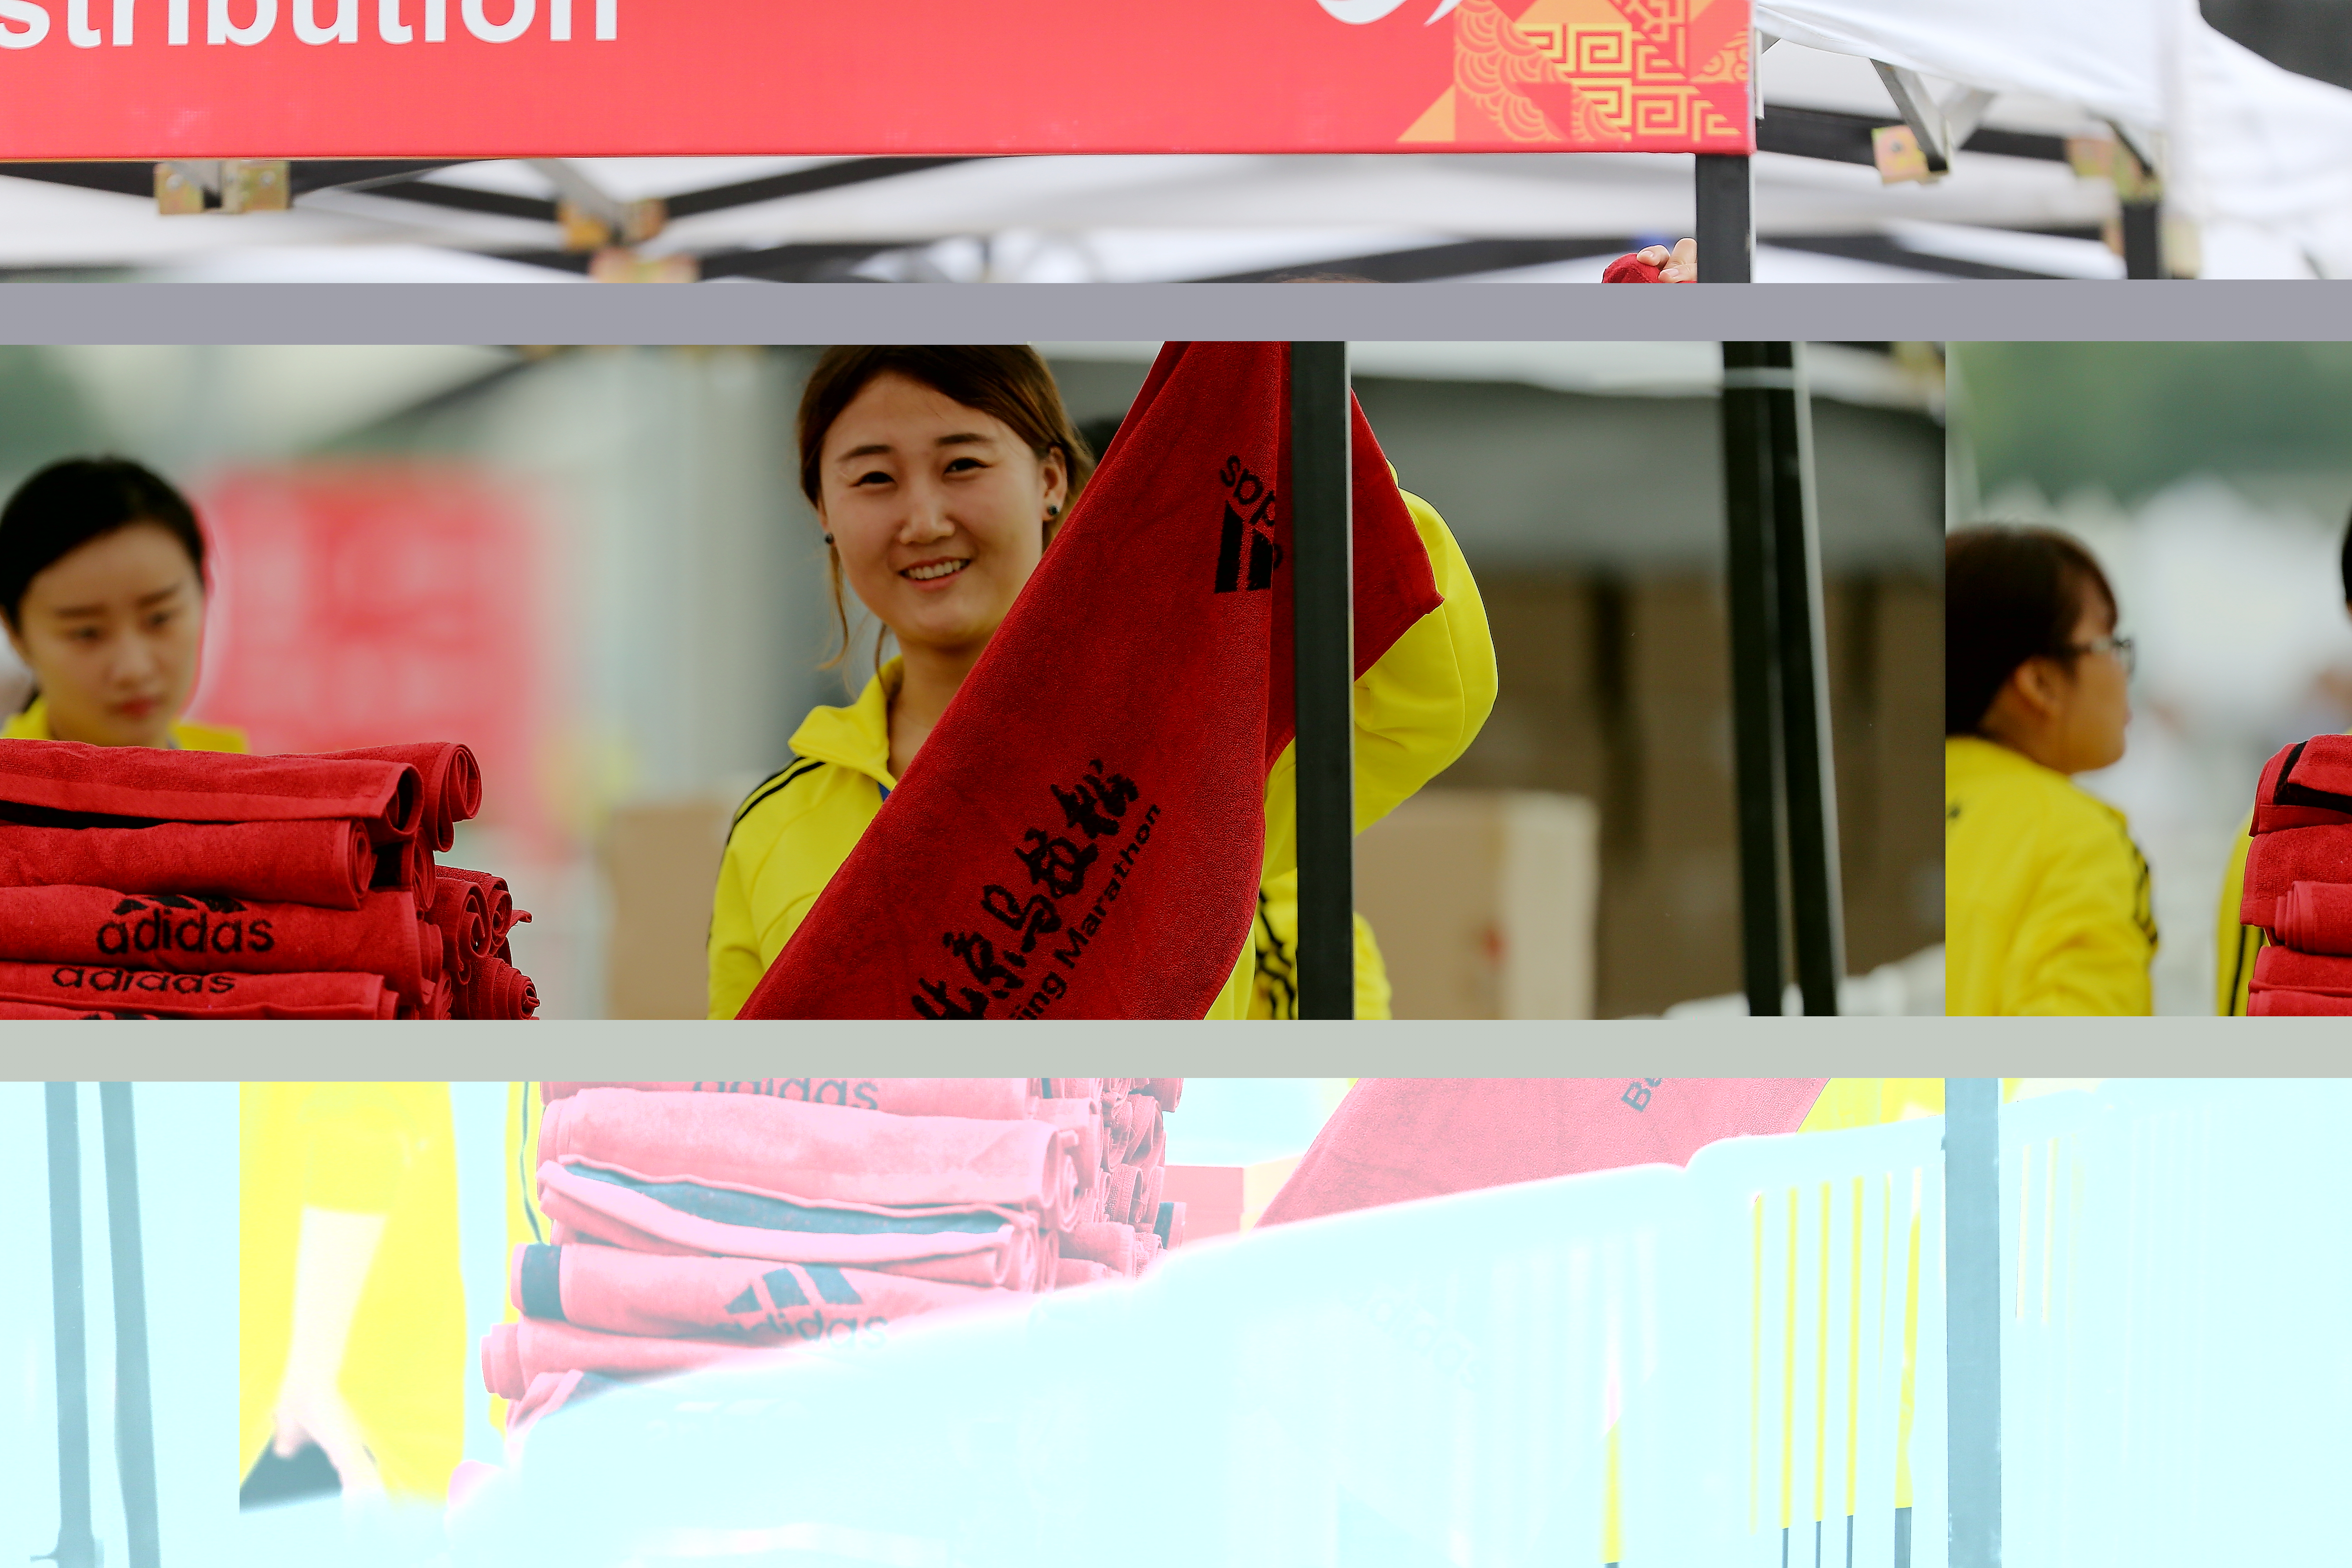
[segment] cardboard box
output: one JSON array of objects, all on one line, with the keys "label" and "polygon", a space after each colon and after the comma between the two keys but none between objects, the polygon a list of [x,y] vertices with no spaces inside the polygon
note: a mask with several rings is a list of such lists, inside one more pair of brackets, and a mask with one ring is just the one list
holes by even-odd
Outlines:
[{"label": "cardboard box", "polygon": [[707,942],[713,897],[730,815],[729,803],[711,797],[626,805],[611,814],[603,856],[612,892],[612,918],[606,960],[606,1016],[614,1018],[703,1018],[709,1010]]},{"label": "cardboard box", "polygon": [[1374,929],[1393,989],[1392,1012],[1397,1018],[1549,1019],[1593,1016],[1596,910],[1600,884],[1599,814],[1591,800],[1538,791],[1429,789],[1411,799],[1358,837],[1356,859],[1357,907]]}]

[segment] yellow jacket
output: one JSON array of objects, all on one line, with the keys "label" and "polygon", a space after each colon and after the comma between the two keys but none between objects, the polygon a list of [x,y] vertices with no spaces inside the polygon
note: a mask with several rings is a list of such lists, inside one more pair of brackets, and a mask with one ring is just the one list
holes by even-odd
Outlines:
[{"label": "yellow jacket", "polygon": [[1947,737],[1947,1012],[1956,1015],[2147,1015],[2153,1009],[2149,968],[2158,942],[2147,865],[2132,842],[2124,815],[2078,788],[2063,775],[1994,742],[1973,737]]},{"label": "yellow jacket", "polygon": [[2216,921],[2216,987],[2218,1016],[2247,1016],[2251,983],[2257,957],[2269,940],[2263,928],[2242,925],[2239,920],[2247,859],[2251,847],[2251,809],[2238,837],[2224,875]]},{"label": "yellow jacket", "polygon": [[[815,708],[791,740],[795,761],[757,787],[736,815],[719,878],[709,940],[709,1016],[733,1018],[866,827],[896,781],[888,773],[887,703],[900,676],[896,660],[877,674],[853,706]],[[1355,685],[1355,822],[1359,830],[1383,816],[1459,756],[1486,720],[1497,691],[1495,658],[1482,604],[1468,568],[1443,520],[1423,500],[1405,497],[1445,603],[1418,622]],[[1281,879],[1295,872],[1295,754],[1286,747],[1266,780],[1264,880],[1277,905]],[[1208,1018],[1251,1017],[1257,1003],[1256,965],[1261,943],[1288,944],[1279,910],[1269,910],[1276,930],[1248,945]],[[1359,922],[1359,1016],[1368,1001],[1361,963],[1370,934]],[[1372,990],[1386,1016],[1384,973]]]},{"label": "yellow jacket", "polygon": [[240,1085],[240,1473],[249,1471],[272,1438],[278,1390],[292,1338],[294,1282],[302,1212],[307,1208],[387,1216],[350,1330],[339,1384],[390,1492],[440,1500],[462,1453],[466,1394],[473,1373],[457,1240],[457,1166],[450,1100],[446,1083],[266,1083]]},{"label": "yellow jacket", "polygon": [[[246,734],[237,729],[178,721],[170,729],[177,749],[189,751],[243,753],[248,749]],[[24,710],[7,717],[0,726],[0,739],[53,740],[45,698],[37,697]]]}]

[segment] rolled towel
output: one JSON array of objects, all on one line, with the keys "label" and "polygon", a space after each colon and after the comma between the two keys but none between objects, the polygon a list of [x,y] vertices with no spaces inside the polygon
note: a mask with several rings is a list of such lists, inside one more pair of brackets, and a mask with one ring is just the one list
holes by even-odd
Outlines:
[{"label": "rolled towel", "polygon": [[996,1288],[1025,1288],[1035,1279],[1039,1233],[1032,1219],[982,1211],[891,1214],[806,1205],[778,1197],[685,1183],[642,1183],[611,1173],[545,1163],[537,1173],[541,1211],[572,1236],[651,1254],[727,1256],[784,1262],[845,1265],[887,1271],[942,1282]]},{"label": "rolled towel", "polygon": [[1143,1174],[1139,1168],[1123,1164],[1114,1168],[1108,1173],[1106,1217],[1112,1223],[1129,1224],[1135,1211]]},{"label": "rolled towel", "polygon": [[1159,1210],[1165,1170],[1163,1165],[1154,1163],[1146,1169],[1131,1224],[1148,1230]]},{"label": "rolled towel", "polygon": [[577,1370],[618,1381],[672,1375],[723,1363],[761,1364],[790,1352],[789,1348],[748,1346],[741,1339],[655,1338],[603,1333],[572,1325],[524,1318],[494,1326],[481,1342],[481,1364],[487,1391],[512,1401],[523,1399],[536,1378]]},{"label": "rolled towel", "polygon": [[5,813],[10,819],[56,826],[130,826],[160,822],[247,823],[343,818],[360,822],[379,845],[411,838],[419,821],[421,778],[413,765],[373,760],[297,756],[264,756],[135,747],[101,747],[58,741],[0,740],[0,802],[28,809]]},{"label": "rolled towel", "polygon": [[1046,1228],[1066,1228],[1076,1202],[1075,1133],[1041,1122],[906,1116],[761,1096],[644,1092],[597,1088],[548,1104],[542,1113],[539,1145],[542,1159],[583,1163],[651,1181],[684,1180],[782,1195],[800,1203],[896,1205],[991,1205],[1035,1212]]},{"label": "rolled towel", "polygon": [[1021,1292],[926,1280],[886,1272],[825,1264],[782,1264],[767,1259],[647,1255],[609,1247],[560,1247],[527,1243],[513,1249],[509,1272],[510,1301],[522,1315],[608,1331],[645,1335],[740,1336],[753,1343],[825,1339],[845,1321],[862,1332],[921,1314],[1018,1301]]},{"label": "rolled towel", "polygon": [[472,979],[457,989],[454,1016],[464,1018],[515,1021],[534,1017],[540,1003],[534,983],[510,963],[494,955],[475,960]]},{"label": "rolled towel", "polygon": [[224,973],[185,973],[87,965],[0,962],[0,1002],[26,1003],[76,1011],[119,1010],[164,1017],[339,1019],[394,1017],[400,998],[379,975],[356,972],[261,974]]},{"label": "rolled towel", "polygon": [[2270,930],[2279,943],[2302,952],[2352,957],[2352,884],[2298,881],[2279,900]]},{"label": "rolled towel", "polygon": [[0,821],[0,887],[72,885],[131,889],[149,893],[208,893],[259,901],[297,903],[345,910],[357,910],[375,873],[377,853],[362,826],[345,819],[257,823],[161,823],[143,828],[37,827]]},{"label": "rolled towel", "polygon": [[530,921],[530,914],[516,910],[511,891],[504,879],[493,874],[442,865],[436,869],[438,877],[457,879],[474,884],[483,894],[490,928],[489,943],[494,952],[505,942],[513,926]]},{"label": "rolled towel", "polygon": [[2257,835],[2248,844],[2242,893],[2240,923],[2266,928],[2278,914],[2278,901],[2291,892],[2296,882],[2352,883],[2352,825],[2303,826]]},{"label": "rolled towel", "polygon": [[2255,989],[2250,994],[2248,1016],[2352,1016],[2352,995],[2281,989]]},{"label": "rolled towel", "polygon": [[1059,1262],[1055,1283],[1055,1289],[1072,1289],[1086,1285],[1101,1283],[1120,1276],[1104,1264],[1080,1258],[1066,1258]]},{"label": "rolled towel", "polygon": [[519,1462],[527,1436],[540,1421],[559,1411],[620,1385],[616,1380],[575,1369],[558,1373],[542,1373],[531,1378],[523,1397],[508,1405],[505,1447],[509,1463]]},{"label": "rolled towel", "polygon": [[1149,1080],[1149,1092],[1159,1101],[1163,1114],[1175,1111],[1179,1108],[1184,1082],[1183,1079],[1156,1079]]},{"label": "rolled towel", "polygon": [[875,1110],[893,1115],[942,1116],[996,1121],[1024,1121],[1039,1104],[1033,1079],[799,1079],[648,1082],[601,1081],[548,1082],[541,1085],[542,1100],[550,1103],[590,1089],[618,1089],[656,1092],[751,1094],[813,1104]]},{"label": "rolled towel", "polygon": [[370,893],[355,912],[301,904],[253,903],[216,895],[134,894],[91,887],[0,887],[0,961],[129,966],[185,973],[279,973],[353,971],[379,974],[405,998],[421,1001],[425,992],[422,953],[428,938],[437,950],[438,935],[418,923],[412,896],[404,891]]},{"label": "rolled towel", "polygon": [[1060,1238],[1060,1253],[1064,1262],[1076,1258],[1099,1263],[1125,1277],[1139,1273],[1141,1258],[1134,1227],[1122,1224],[1107,1222],[1078,1225]]},{"label": "rolled towel", "polygon": [[1097,1100],[1100,1094],[1102,1079],[1053,1079],[1045,1080],[1049,1087],[1049,1097],[1063,1100]]},{"label": "rolled towel", "polygon": [[1079,1207],[1084,1210],[1097,1194],[1106,1165],[1105,1134],[1098,1103],[1091,1099],[1043,1099],[1032,1102],[1036,1120],[1071,1130],[1077,1137],[1074,1159],[1077,1174]]},{"label": "rolled towel", "polygon": [[482,781],[478,761],[467,746],[453,742],[432,742],[321,753],[328,758],[379,761],[415,766],[420,776],[420,810],[417,837],[431,849],[446,852],[454,846],[454,825],[477,816],[482,800]]},{"label": "rolled towel", "polygon": [[2264,947],[2257,957],[2252,984],[2255,989],[2306,992],[2338,996],[2352,996],[2352,958],[2309,953],[2274,945]]},{"label": "rolled towel", "polygon": [[487,904],[481,888],[471,882],[455,877],[436,879],[428,916],[443,941],[446,968],[460,987],[471,983],[475,965],[489,954],[490,943]]}]

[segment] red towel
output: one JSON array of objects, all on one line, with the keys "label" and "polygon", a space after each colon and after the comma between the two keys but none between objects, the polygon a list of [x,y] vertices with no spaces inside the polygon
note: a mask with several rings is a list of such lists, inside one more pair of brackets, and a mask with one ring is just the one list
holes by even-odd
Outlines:
[{"label": "red towel", "polygon": [[1102,1183],[1105,1164],[1105,1136],[1098,1102],[1092,1100],[1045,1099],[1034,1101],[1035,1119],[1073,1131],[1076,1139],[1075,1159],[1078,1178],[1078,1194],[1082,1205],[1094,1196]]},{"label": "red towel", "polygon": [[1104,1080],[1097,1079],[1052,1079],[1044,1080],[1047,1086],[1050,1098],[1067,1100],[1098,1100]]},{"label": "red towel", "polygon": [[2308,826],[2256,835],[2249,843],[2242,890],[2241,923],[2265,928],[2277,918],[2278,903],[2298,882],[2352,883],[2352,826]]},{"label": "red towel", "polygon": [[216,893],[247,900],[299,903],[347,910],[355,910],[374,876],[377,856],[363,826],[336,818],[287,822],[202,824],[162,823],[145,828],[39,827],[0,822],[0,886],[79,885],[127,889],[144,893]]},{"label": "red towel", "polygon": [[460,987],[472,982],[474,965],[488,955],[490,948],[488,907],[480,886],[455,876],[436,879],[428,915],[443,942],[446,970]]},{"label": "red towel", "polygon": [[500,957],[491,956],[474,960],[472,979],[457,987],[455,1002],[455,1016],[462,1018],[515,1021],[534,1017],[540,1001],[532,980]]},{"label": "red towel", "polygon": [[134,747],[99,747],[65,741],[0,740],[0,801],[55,815],[54,826],[106,826],[93,818],[111,817],[150,822],[244,823],[342,818],[361,821],[377,844],[411,837],[418,821],[422,781],[414,766],[380,761],[191,752]]},{"label": "red towel", "polygon": [[589,1089],[614,1089],[665,1092],[710,1092],[752,1094],[814,1104],[863,1109],[898,1115],[948,1116],[1002,1121],[1024,1121],[1036,1105],[1034,1079],[800,1079],[688,1082],[548,1082],[541,1085],[542,1102],[554,1102]]},{"label": "red towel", "polygon": [[1030,1216],[947,1215],[894,1216],[868,1212],[821,1211],[762,1194],[681,1184],[632,1184],[584,1167],[569,1169],[549,1162],[539,1168],[538,1189],[542,1212],[558,1226],[558,1237],[570,1236],[646,1253],[740,1257],[779,1262],[822,1263],[878,1269],[946,1283],[1019,1288],[1035,1278],[1039,1247],[1036,1224]]},{"label": "red towel", "polygon": [[1731,1136],[1794,1132],[1811,1110],[1827,1079],[1367,1079],[1352,1088],[1259,1221],[1273,1224],[1416,1198],[1611,1168],[1656,1163],[1683,1164],[1705,1144]]},{"label": "red towel", "polygon": [[1637,252],[1619,257],[1605,268],[1602,277],[1603,283],[1656,283],[1660,280],[1661,268],[1642,259]]},{"label": "red towel", "polygon": [[478,763],[467,746],[452,742],[434,742],[347,751],[323,754],[337,758],[388,762],[414,766],[420,775],[422,799],[417,837],[428,848],[446,852],[453,847],[455,825],[477,816],[482,800],[482,781]]},{"label": "red towel", "polygon": [[[1290,516],[1276,500],[1287,463],[1286,347],[1275,342],[1167,344],[1099,468],[1025,589],[902,780],[740,1013],[744,1017],[1202,1017],[1227,982],[1250,933],[1263,868],[1265,776],[1292,734]],[[1360,412],[1354,416],[1355,669],[1360,674],[1440,600],[1418,532]]]},{"label": "red towel", "polygon": [[1149,1080],[1147,1091],[1159,1100],[1163,1113],[1173,1112],[1179,1109],[1184,1080],[1181,1079],[1157,1079]]},{"label": "red towel", "polygon": [[2254,989],[2297,991],[2352,998],[2352,958],[2301,952],[2284,946],[2265,946],[2257,957],[2252,984]]},{"label": "red towel", "polygon": [[444,878],[455,878],[473,884],[481,889],[490,927],[489,944],[494,950],[506,941],[512,926],[530,921],[529,912],[516,910],[511,892],[504,879],[492,874],[450,867],[437,867],[437,875]]},{"label": "red towel", "polygon": [[1080,1224],[1060,1237],[1061,1258],[1066,1267],[1072,1259],[1082,1259],[1102,1265],[1125,1278],[1139,1273],[1147,1253],[1138,1243],[1139,1234],[1130,1225],[1108,1223]]},{"label": "red towel", "polygon": [[1147,1168],[1146,1175],[1130,1224],[1139,1226],[1149,1227],[1157,1213],[1163,1186],[1164,1166],[1155,1163]]},{"label": "red towel", "polygon": [[1075,1134],[1046,1123],[897,1115],[761,1096],[661,1093],[598,1089],[549,1103],[542,1111],[539,1146],[541,1161],[581,1162],[650,1182],[682,1180],[782,1196],[801,1204],[947,1207],[984,1205],[1035,1213],[1053,1229],[1069,1223],[1076,1191]]},{"label": "red towel", "polygon": [[2282,749],[2265,765],[2258,787],[2252,830],[2257,836],[2299,827],[2352,825],[2352,737],[2325,734]]},{"label": "red towel", "polygon": [[62,1007],[15,1001],[0,998],[0,1020],[47,1021],[68,1020],[82,1021],[118,1018],[146,1018],[153,1016],[134,1012],[119,1012]]},{"label": "red towel", "polygon": [[2256,988],[2250,993],[2248,1016],[2352,1016],[2352,996],[2294,990]]},{"label": "red towel", "polygon": [[481,1343],[481,1360],[486,1389],[510,1401],[523,1398],[535,1380],[546,1374],[577,1371],[616,1379],[646,1378],[680,1373],[726,1363],[762,1363],[791,1352],[783,1347],[749,1346],[740,1339],[656,1338],[603,1333],[562,1323],[524,1319],[496,1325]]},{"label": "red towel", "polygon": [[418,921],[407,892],[371,892],[358,911],[330,910],[305,904],[248,903],[215,895],[127,894],[98,887],[0,888],[0,961],[111,965],[201,974],[222,971],[250,974],[359,971],[379,975],[402,996],[421,1000],[426,994],[422,955],[427,938],[437,948],[438,933]]},{"label": "red towel", "polygon": [[645,1335],[738,1335],[760,1344],[832,1338],[844,1329],[865,1333],[919,1314],[1007,1302],[1022,1294],[826,1264],[787,1264],[738,1258],[657,1256],[598,1246],[561,1247],[526,1243],[512,1249],[509,1272],[509,1300],[521,1315],[607,1331]]},{"label": "red towel", "polygon": [[2280,944],[2307,953],[2352,956],[2352,884],[2298,881],[2277,901],[2270,930]]},{"label": "red towel", "polygon": [[0,962],[0,1000],[73,1009],[123,1009],[157,1016],[236,1018],[389,1018],[395,1016],[398,998],[379,975],[354,972],[265,974],[223,973],[186,973],[87,965]]}]

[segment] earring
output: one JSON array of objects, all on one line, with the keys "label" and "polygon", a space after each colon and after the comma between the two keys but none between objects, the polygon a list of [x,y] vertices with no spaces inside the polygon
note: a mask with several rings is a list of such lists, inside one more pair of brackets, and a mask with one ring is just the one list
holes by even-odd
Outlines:
[{"label": "earring", "polygon": [[835,544],[835,536],[829,531],[825,531],[823,536],[824,542],[829,545]]},{"label": "earring", "polygon": [[1057,503],[1049,503],[1045,510],[1046,518],[1051,519],[1056,517],[1061,510]]}]

